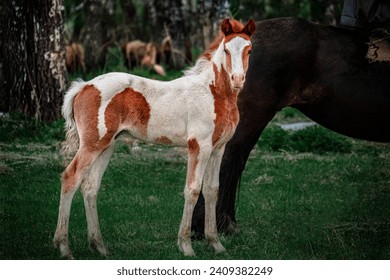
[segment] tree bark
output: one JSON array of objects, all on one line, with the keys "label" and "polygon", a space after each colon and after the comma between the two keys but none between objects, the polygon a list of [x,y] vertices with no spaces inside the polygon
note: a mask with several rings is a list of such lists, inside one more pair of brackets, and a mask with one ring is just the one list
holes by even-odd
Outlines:
[{"label": "tree bark", "polygon": [[125,42],[139,38],[139,34],[140,34],[137,23],[137,16],[136,7],[133,3],[132,0],[121,0],[121,6],[123,14],[122,21],[122,25],[120,29],[121,34],[121,40],[122,38],[124,43]]},{"label": "tree bark", "polygon": [[199,0],[199,11],[200,21],[202,25],[203,38],[204,42],[204,48],[206,49],[210,44],[212,39],[216,37],[219,33],[220,23],[225,18],[230,17],[230,5],[228,0]]},{"label": "tree bark", "polygon": [[2,86],[1,97],[8,104],[4,104],[6,111],[22,113],[26,117],[33,118],[37,121],[51,121],[60,118],[62,98],[66,86],[65,65],[65,56],[63,38],[63,0],[54,0],[18,1],[14,0],[3,4],[4,16],[1,29],[2,42]]},{"label": "tree bark", "polygon": [[95,71],[104,68],[106,60],[107,51],[108,47],[113,41],[114,36],[113,32],[115,24],[115,0],[85,0],[84,4],[85,22],[85,26],[81,33],[81,37],[83,41],[83,45],[86,53],[85,60],[86,68],[90,71]]},{"label": "tree bark", "polygon": [[155,31],[159,33],[155,37],[155,41],[161,41],[163,37],[169,35],[171,38],[171,49],[172,53],[171,58],[171,66],[175,69],[182,70],[185,66],[189,49],[186,26],[184,18],[183,6],[181,0],[169,0],[165,1],[151,0],[149,2],[149,14],[153,24],[155,27]]}]

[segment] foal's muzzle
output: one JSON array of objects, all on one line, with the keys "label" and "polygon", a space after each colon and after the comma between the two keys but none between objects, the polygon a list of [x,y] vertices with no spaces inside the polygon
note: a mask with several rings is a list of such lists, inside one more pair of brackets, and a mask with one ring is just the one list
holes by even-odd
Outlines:
[{"label": "foal's muzzle", "polygon": [[245,75],[243,74],[232,74],[231,79],[231,83],[233,88],[236,89],[241,89],[243,87],[245,80]]}]

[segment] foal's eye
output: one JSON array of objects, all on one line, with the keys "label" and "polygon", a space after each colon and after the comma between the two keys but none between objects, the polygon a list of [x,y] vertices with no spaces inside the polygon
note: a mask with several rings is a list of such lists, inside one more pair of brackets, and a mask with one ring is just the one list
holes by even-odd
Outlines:
[{"label": "foal's eye", "polygon": [[249,50],[248,53],[249,56],[251,54],[251,50]]}]

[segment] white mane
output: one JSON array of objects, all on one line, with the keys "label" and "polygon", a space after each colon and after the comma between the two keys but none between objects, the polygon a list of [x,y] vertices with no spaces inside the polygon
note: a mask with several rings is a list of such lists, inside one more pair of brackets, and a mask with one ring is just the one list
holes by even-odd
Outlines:
[{"label": "white mane", "polygon": [[212,63],[212,61],[208,60],[206,57],[202,56],[196,61],[195,65],[189,68],[184,71],[184,76],[198,75],[204,71],[204,70],[209,68]]},{"label": "white mane", "polygon": [[199,74],[203,72],[203,71],[212,67],[213,62],[218,64],[222,62],[215,59],[216,54],[221,53],[222,49],[223,36],[221,35],[212,43],[210,48],[203,53],[197,60],[194,66],[191,67],[184,71],[184,76],[198,75]]}]

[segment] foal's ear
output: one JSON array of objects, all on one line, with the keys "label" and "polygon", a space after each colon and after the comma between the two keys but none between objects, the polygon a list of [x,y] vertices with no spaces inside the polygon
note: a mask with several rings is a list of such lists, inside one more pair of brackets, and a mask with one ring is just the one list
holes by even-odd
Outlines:
[{"label": "foal's ear", "polygon": [[246,25],[244,27],[242,31],[242,32],[246,34],[250,37],[254,34],[256,28],[256,24],[254,20],[252,19],[250,19]]},{"label": "foal's ear", "polygon": [[226,36],[234,32],[233,28],[230,22],[229,18],[226,18],[222,21],[221,26],[221,30],[225,36]]}]

